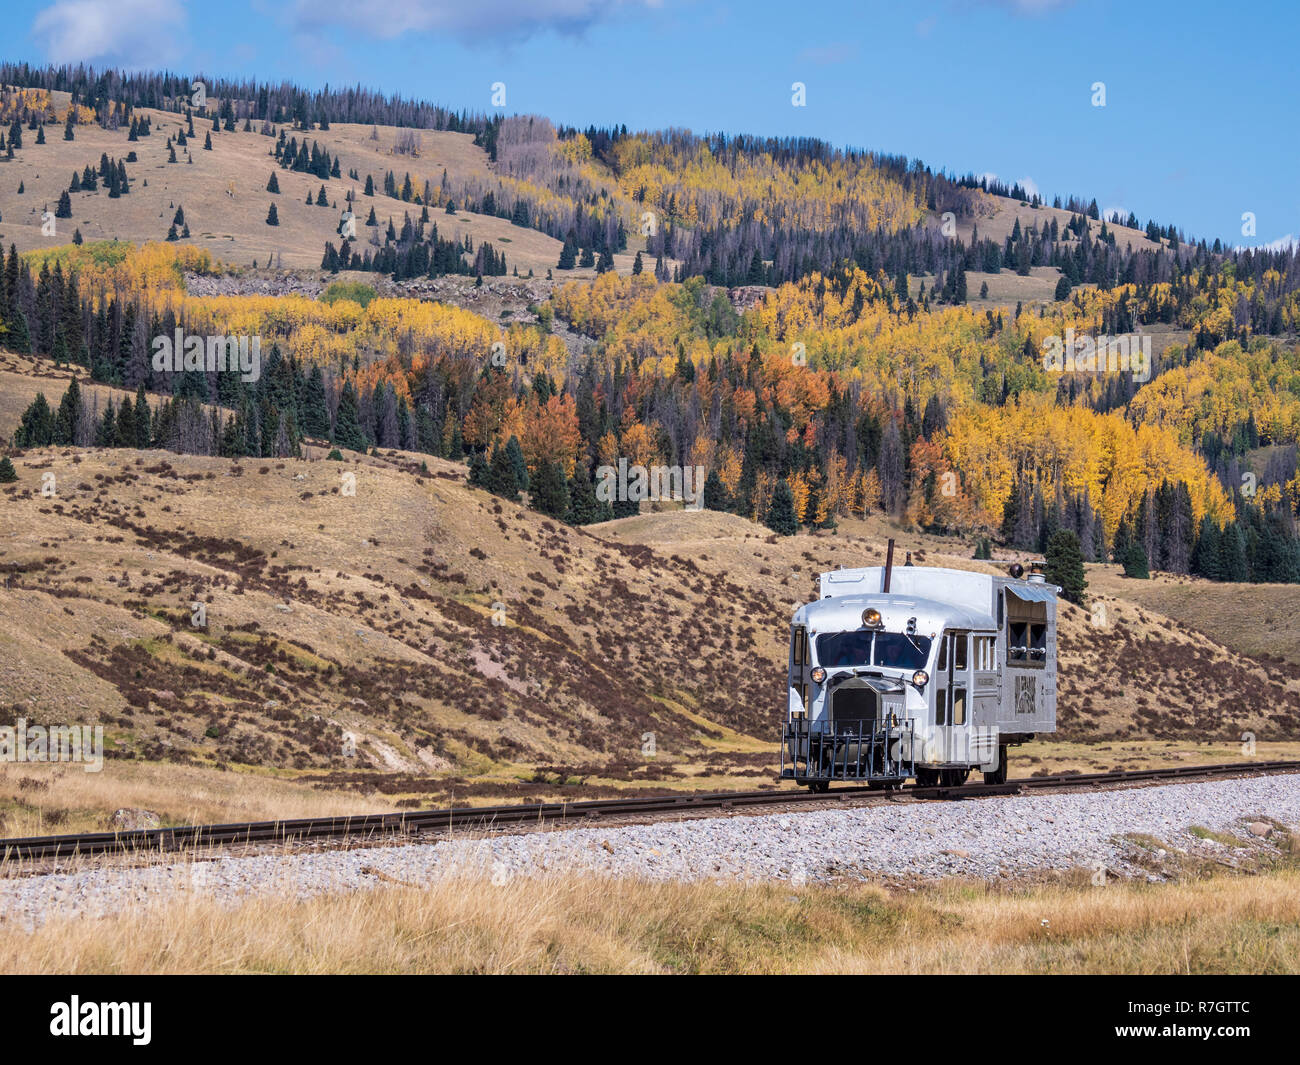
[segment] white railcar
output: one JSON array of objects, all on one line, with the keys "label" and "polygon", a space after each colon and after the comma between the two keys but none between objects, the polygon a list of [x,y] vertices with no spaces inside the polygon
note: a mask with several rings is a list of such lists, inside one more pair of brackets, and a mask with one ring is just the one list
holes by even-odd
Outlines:
[{"label": "white railcar", "polygon": [[912,777],[921,785],[960,785],[974,768],[981,770],[987,783],[1005,783],[1008,747],[1056,730],[1056,588],[1036,574],[1022,580],[1018,566],[1007,576],[939,568],[885,566],[822,573],[819,600],[799,608],[792,620],[788,676],[788,701],[782,748],[782,776],[823,791],[832,779],[892,785]]}]

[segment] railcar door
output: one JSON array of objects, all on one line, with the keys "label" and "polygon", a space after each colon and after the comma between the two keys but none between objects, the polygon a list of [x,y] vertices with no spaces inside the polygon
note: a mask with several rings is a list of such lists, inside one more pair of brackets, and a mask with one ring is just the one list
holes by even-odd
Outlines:
[{"label": "railcar door", "polygon": [[788,675],[789,680],[788,703],[788,719],[806,718],[810,712],[811,686],[811,679],[809,675],[811,670],[809,642],[806,626],[793,626],[792,631]]},{"label": "railcar door", "polygon": [[1000,707],[997,635],[990,633],[972,634],[971,666],[972,670],[972,727],[971,731],[972,763],[987,764],[992,760],[998,749],[998,716]]},{"label": "railcar door", "polygon": [[935,720],[938,741],[941,746],[943,761],[969,763],[970,706],[971,674],[970,632],[947,630],[943,635],[936,669]]}]

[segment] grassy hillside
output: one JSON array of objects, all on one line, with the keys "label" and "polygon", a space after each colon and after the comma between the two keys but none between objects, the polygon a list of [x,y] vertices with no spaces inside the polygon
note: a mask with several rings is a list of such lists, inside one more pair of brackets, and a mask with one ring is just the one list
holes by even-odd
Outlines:
[{"label": "grassy hillside", "polygon": [[[178,163],[168,163],[167,139],[186,128],[184,116],[142,108],[137,114],[152,119],[152,136],[128,142],[126,129],[106,130],[92,124],[76,127],[74,141],[65,141],[58,126],[47,128],[47,144],[37,146],[29,133],[22,150],[0,172],[0,239],[25,251],[67,244],[77,228],[86,241],[118,239],[136,242],[164,239],[178,206],[183,207],[194,244],[235,265],[265,265],[272,256],[279,267],[317,270],[326,241],[339,244],[337,230],[347,191],[356,193],[359,239],[367,241],[370,231],[362,224],[373,206],[382,229],[391,217],[400,230],[404,211],[417,217],[421,208],[383,194],[383,175],[392,169],[400,182],[407,172],[419,187],[427,180],[436,188],[445,169],[451,181],[487,180],[493,175],[489,158],[469,134],[421,130],[419,155],[396,154],[397,128],[340,124],[305,135],[339,159],[342,176],[323,182],[313,175],[281,169],[272,154],[276,140],[257,131],[211,132],[211,120],[195,119],[196,137],[178,151]],[[461,210],[449,215],[443,208],[430,208],[442,238],[470,236],[476,246],[486,240],[505,253],[509,267],[542,275],[557,262],[563,242],[506,220]],[[111,200],[106,189],[72,194],[73,217],[57,220],[54,236],[41,235],[42,210],[54,210],[74,171],[98,167],[101,154],[123,160],[134,150],[139,162],[125,164],[132,188],[128,195]],[[629,273],[637,248],[635,237],[616,258],[617,268]],[[328,208],[305,204],[309,192],[315,201],[322,183],[327,188]],[[270,204],[276,204],[279,226],[266,224]],[[279,195],[266,192],[271,173],[277,176]],[[375,196],[363,195],[367,175],[374,179]],[[576,269],[569,277],[594,277],[594,269]],[[211,133],[212,151],[203,150],[204,137]],[[346,176],[355,168],[357,181]]]},{"label": "grassy hillside", "polygon": [[[231,460],[164,453],[65,448],[27,451],[16,458],[19,481],[0,492],[4,585],[0,592],[0,706],[34,720],[104,720],[118,755],[212,767],[256,767],[339,788],[377,787],[393,800],[567,794],[601,794],[624,788],[757,784],[770,780],[790,610],[811,596],[818,571],[881,562],[884,529],[779,539],[733,514],[663,512],[578,530],[465,486],[463,466],[397,452],[330,463],[314,448],[301,460]],[[1300,724],[1300,666],[1256,662],[1130,598],[1104,593],[1109,620],[1099,629],[1079,607],[1062,609],[1062,731],[1065,738],[1231,738],[1247,727],[1279,739]],[[921,563],[978,568],[948,541],[903,539]],[[44,474],[54,474],[55,498],[39,494]],[[646,732],[655,734],[655,757],[642,755]],[[194,603],[204,603],[206,625],[193,624]]]}]

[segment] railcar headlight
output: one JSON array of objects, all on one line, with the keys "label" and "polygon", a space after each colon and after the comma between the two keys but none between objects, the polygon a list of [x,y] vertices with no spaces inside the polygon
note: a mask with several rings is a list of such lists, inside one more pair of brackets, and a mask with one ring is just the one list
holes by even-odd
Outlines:
[{"label": "railcar headlight", "polygon": [[929,682],[929,674],[924,670],[918,670],[913,674],[912,681],[918,688],[922,688]]},{"label": "railcar headlight", "polygon": [[815,683],[820,684],[825,681],[827,674],[825,669],[819,666],[814,668],[811,672],[811,678]]},{"label": "railcar headlight", "polygon": [[877,628],[881,626],[882,622],[882,618],[880,612],[874,608],[868,608],[863,612],[862,619],[864,626],[871,628]]}]

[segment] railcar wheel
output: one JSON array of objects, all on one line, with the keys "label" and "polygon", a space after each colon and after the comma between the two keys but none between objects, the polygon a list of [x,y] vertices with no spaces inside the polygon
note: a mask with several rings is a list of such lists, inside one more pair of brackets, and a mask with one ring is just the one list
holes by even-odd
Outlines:
[{"label": "railcar wheel", "polygon": [[915,767],[914,775],[917,787],[933,787],[938,785],[940,780],[940,770],[922,767]]},{"label": "railcar wheel", "polygon": [[984,771],[983,776],[984,783],[991,785],[1001,785],[1006,783],[1008,771],[1007,758],[1007,745],[1000,745],[998,767],[992,771]]},{"label": "railcar wheel", "polygon": [[825,793],[829,791],[829,781],[812,781],[807,784],[810,791],[814,793]]},{"label": "railcar wheel", "polygon": [[969,775],[969,769],[955,768],[945,769],[940,771],[940,782],[942,786],[949,787],[958,787],[965,784]]}]

